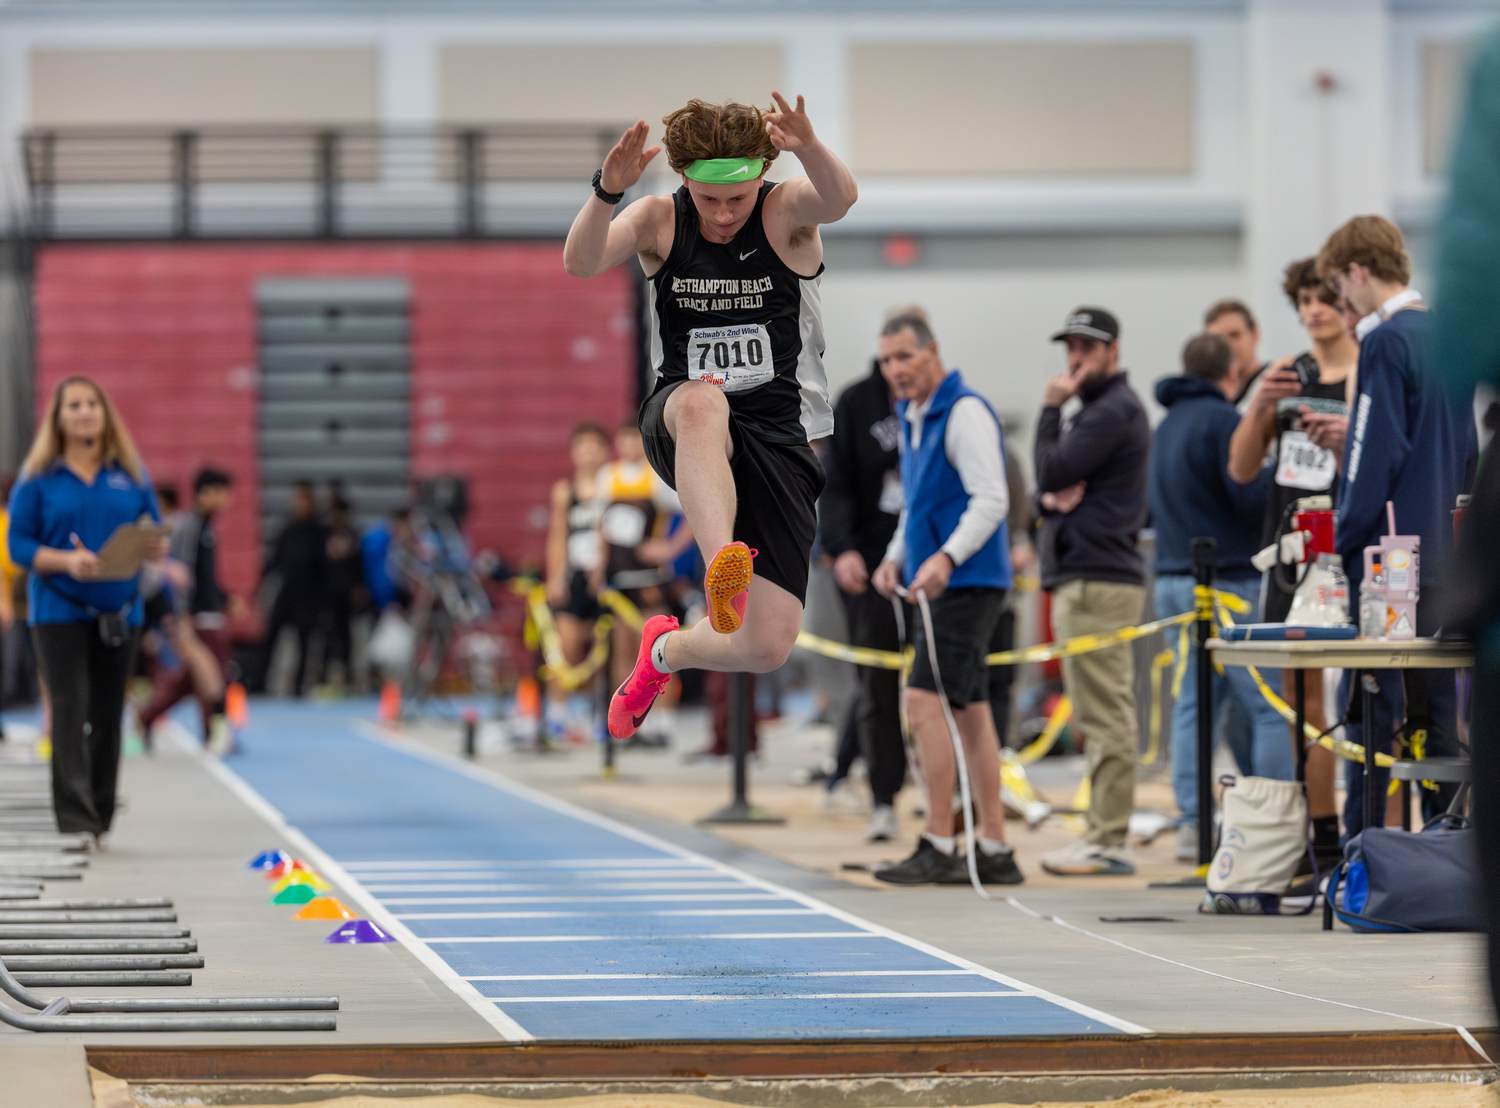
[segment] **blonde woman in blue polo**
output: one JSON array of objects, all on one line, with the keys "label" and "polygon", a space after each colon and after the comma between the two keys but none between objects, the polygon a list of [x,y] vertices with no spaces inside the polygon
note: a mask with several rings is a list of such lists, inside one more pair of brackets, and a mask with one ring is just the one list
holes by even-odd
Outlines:
[{"label": "blonde woman in blue polo", "polygon": [[[103,836],[110,828],[114,812],[124,694],[143,618],[137,580],[98,581],[98,551],[117,527],[148,516],[159,521],[160,515],[151,482],[130,436],[102,388],[85,377],[70,377],[57,385],[10,499],[9,552],[14,563],[32,570],[28,586],[29,618],[41,673],[52,701],[52,790],[58,830]],[[164,538],[148,552],[153,561],[167,556]]]}]

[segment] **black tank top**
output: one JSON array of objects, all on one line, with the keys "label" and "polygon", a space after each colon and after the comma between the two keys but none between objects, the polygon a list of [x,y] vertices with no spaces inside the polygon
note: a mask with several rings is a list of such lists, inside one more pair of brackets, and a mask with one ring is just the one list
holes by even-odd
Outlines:
[{"label": "black tank top", "polygon": [[598,527],[601,508],[598,499],[582,500],[578,497],[576,481],[569,479],[570,501],[567,516],[567,559],[569,570],[575,573],[588,573],[599,567],[601,557],[598,534]]},{"label": "black tank top", "polygon": [[752,215],[731,243],[711,243],[700,234],[697,210],[685,185],[674,196],[676,216],[671,254],[651,279],[651,355],[659,376],[656,391],[686,379],[702,379],[723,389],[742,430],[770,443],[797,444],[830,434],[833,422],[822,359],[823,341],[819,285],[823,267],[811,278],[794,273],[777,255],[766,238],[762,214],[765,201],[775,184],[763,183]]}]

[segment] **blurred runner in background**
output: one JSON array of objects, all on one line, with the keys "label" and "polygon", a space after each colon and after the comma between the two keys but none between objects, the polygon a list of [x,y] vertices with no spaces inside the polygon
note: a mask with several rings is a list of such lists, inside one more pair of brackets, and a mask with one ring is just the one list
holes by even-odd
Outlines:
[{"label": "blurred runner in background", "polygon": [[[569,450],[573,474],[554,483],[551,495],[551,516],[545,551],[544,577],[548,599],[566,660],[571,666],[581,663],[590,651],[594,623],[601,613],[596,596],[602,553],[597,525],[601,508],[597,475],[610,456],[608,433],[596,423],[581,423],[571,431]],[[545,723],[549,737],[558,742],[568,738],[568,704],[571,694],[554,679],[548,682],[545,706]]]}]

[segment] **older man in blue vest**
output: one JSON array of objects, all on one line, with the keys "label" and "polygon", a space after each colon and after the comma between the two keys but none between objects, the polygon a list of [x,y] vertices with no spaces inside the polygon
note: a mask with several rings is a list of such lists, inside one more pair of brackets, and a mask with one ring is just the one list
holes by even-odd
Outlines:
[{"label": "older man in blue vest", "polygon": [[1006,530],[1008,503],[1001,426],[988,402],[965,385],[959,372],[945,370],[927,320],[915,315],[897,315],[883,327],[879,342],[881,369],[896,395],[905,508],[873,583],[888,598],[904,583],[911,601],[924,594],[930,605],[938,673],[934,673],[922,620],[916,619],[912,637],[916,655],[906,692],[908,714],[928,792],[928,824],[911,857],[876,874],[879,879],[896,884],[965,883],[970,879],[955,836],[952,798],[956,781],[956,760],[938,688],[939,680],[957,725],[979,815],[976,867],[981,882],[1015,884],[1024,879],[1004,838],[1004,813],[1000,795],[999,743],[989,705],[986,654],[1012,581]]}]

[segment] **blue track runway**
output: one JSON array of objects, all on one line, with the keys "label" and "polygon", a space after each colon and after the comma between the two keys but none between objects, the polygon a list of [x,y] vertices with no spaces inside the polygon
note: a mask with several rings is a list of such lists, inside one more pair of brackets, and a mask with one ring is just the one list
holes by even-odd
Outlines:
[{"label": "blue track runway", "polygon": [[260,704],[244,740],[249,752],[214,770],[253,804],[276,809],[336,878],[357,882],[356,897],[503,1034],[512,1039],[652,1040],[1070,1035],[1145,1030],[906,938],[823,904],[508,781],[403,742],[382,740],[370,725],[329,710]]}]

